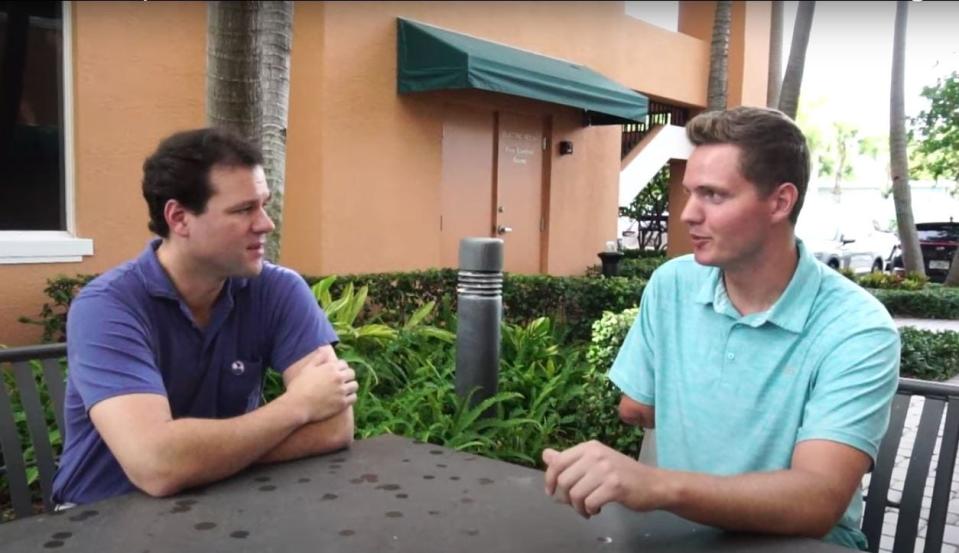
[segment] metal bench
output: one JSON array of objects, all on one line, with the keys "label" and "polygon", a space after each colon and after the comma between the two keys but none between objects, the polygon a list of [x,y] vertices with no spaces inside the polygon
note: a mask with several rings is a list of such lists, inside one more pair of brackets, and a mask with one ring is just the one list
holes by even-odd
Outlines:
[{"label": "metal bench", "polygon": [[[862,529],[868,540],[868,550],[874,553],[879,550],[884,520],[889,513],[898,512],[892,553],[911,553],[915,550],[921,519],[924,510],[923,499],[941,425],[942,437],[939,447],[925,537],[924,553],[937,553],[941,551],[959,440],[959,386],[911,379],[901,378],[892,408],[889,427],[880,447],[865,499],[865,508]],[[902,489],[901,499],[890,498],[890,487],[910,402],[913,395],[925,398]]]},{"label": "metal bench", "polygon": [[2,457],[0,472],[7,480],[13,509],[16,517],[24,517],[34,514],[33,502],[27,474],[26,454],[31,444],[21,442],[13,409],[14,390],[8,390],[6,374],[12,374],[26,421],[35,460],[44,508],[49,512],[53,507],[51,499],[53,479],[57,464],[50,433],[41,398],[42,390],[34,376],[34,367],[39,364],[42,378],[53,407],[55,422],[60,432],[64,428],[63,413],[65,382],[59,360],[66,356],[66,344],[54,344],[0,350],[0,400],[0,453]]}]

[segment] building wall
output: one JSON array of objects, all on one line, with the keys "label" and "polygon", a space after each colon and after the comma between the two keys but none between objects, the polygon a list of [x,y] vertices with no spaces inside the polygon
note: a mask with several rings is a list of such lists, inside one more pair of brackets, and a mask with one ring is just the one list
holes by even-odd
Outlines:
[{"label": "building wall", "polygon": [[[696,17],[712,26],[701,6],[683,8],[678,34],[626,16],[623,2],[447,2],[304,2],[295,7],[283,262],[308,275],[436,267],[440,254],[436,216],[440,208],[442,118],[433,97],[396,94],[396,18],[401,16],[587,65],[614,80],[655,97],[690,106],[704,105],[709,41],[690,31]],[[76,235],[93,239],[95,254],[78,263],[1,265],[0,345],[38,343],[41,329],[16,322],[20,315],[36,316],[46,299],[42,292],[46,279],[59,275],[101,272],[138,254],[149,239],[146,209],[140,194],[141,164],[161,138],[177,130],[204,125],[206,3],[78,2],[72,8],[74,71]],[[548,236],[542,267],[553,274],[577,274],[593,263],[604,242],[615,237],[620,138],[618,126],[582,127],[576,110],[493,94],[481,99],[445,94],[438,101],[475,101],[494,108],[541,114],[552,121],[549,167]],[[555,146],[561,139],[574,142],[575,154],[559,158]],[[765,69],[744,64],[751,79],[765,83]]]},{"label": "building wall", "polygon": [[[294,36],[287,183],[282,261],[303,273],[314,274],[420,269],[439,265],[441,255],[438,237],[442,164],[442,102],[476,101],[477,96],[453,91],[446,96],[396,94],[396,19],[403,17],[528,50],[581,63],[631,88],[682,104],[703,105],[709,44],[685,34],[669,32],[625,15],[623,2],[555,3],[530,2],[360,3],[298,3]],[[595,259],[606,240],[616,239],[619,126],[583,127],[574,110],[543,104],[531,109],[529,101],[501,95],[483,100],[499,109],[539,112],[553,119],[552,145],[562,140],[574,141],[575,155],[561,157],[551,148],[548,209],[549,226],[544,269],[553,274],[581,274]],[[361,201],[355,191],[364,190]]]},{"label": "building wall", "polygon": [[47,298],[43,293],[47,279],[60,275],[98,273],[138,254],[149,240],[146,209],[140,192],[141,164],[161,137],[179,129],[203,125],[206,13],[205,3],[121,2],[76,2],[72,4],[73,27],[75,136],[75,189],[76,235],[94,240],[94,254],[79,263],[0,265],[2,300],[0,304],[0,345],[20,345],[40,342],[41,328],[16,322],[20,315],[36,317]]}]

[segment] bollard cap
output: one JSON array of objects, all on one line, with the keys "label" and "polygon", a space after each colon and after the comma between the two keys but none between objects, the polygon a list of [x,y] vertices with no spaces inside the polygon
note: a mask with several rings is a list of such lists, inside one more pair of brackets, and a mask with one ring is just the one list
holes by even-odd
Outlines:
[{"label": "bollard cap", "polygon": [[460,241],[459,250],[459,269],[470,271],[501,272],[503,267],[503,240],[496,238],[465,238]]}]

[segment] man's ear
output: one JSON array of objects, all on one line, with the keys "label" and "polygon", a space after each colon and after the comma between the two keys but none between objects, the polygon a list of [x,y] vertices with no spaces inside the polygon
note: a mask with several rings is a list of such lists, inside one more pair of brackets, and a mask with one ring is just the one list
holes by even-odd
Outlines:
[{"label": "man's ear", "polygon": [[188,237],[190,233],[189,217],[189,213],[185,207],[176,200],[170,198],[164,206],[164,217],[171,233],[184,237]]},{"label": "man's ear", "polygon": [[779,185],[772,193],[770,199],[771,214],[773,221],[777,223],[784,220],[788,220],[798,200],[799,195],[797,187],[792,182],[786,182]]}]

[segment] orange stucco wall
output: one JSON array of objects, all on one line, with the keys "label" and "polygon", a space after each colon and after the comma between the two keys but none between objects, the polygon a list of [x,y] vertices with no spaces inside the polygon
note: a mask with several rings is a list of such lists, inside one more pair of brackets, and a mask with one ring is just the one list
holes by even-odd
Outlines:
[{"label": "orange stucco wall", "polygon": [[[766,81],[768,65],[771,6],[770,2],[752,2],[734,1],[732,5],[732,20],[727,71],[728,71],[727,106],[732,107],[743,105],[765,105]],[[705,71],[708,76],[708,50],[712,35],[715,2],[680,2],[678,31],[696,38],[705,43],[707,56]]]},{"label": "orange stucco wall", "polygon": [[[704,104],[712,3],[682,5],[678,34],[626,16],[623,2],[304,2],[295,5],[283,262],[302,272],[312,274],[400,270],[436,266],[441,255],[435,216],[440,208],[442,118],[430,97],[396,95],[396,17],[405,17],[586,65],[624,85],[673,103],[699,107]],[[94,240],[95,254],[80,263],[1,265],[0,344],[12,345],[38,342],[40,329],[15,322],[18,316],[39,313],[46,279],[55,275],[100,272],[138,254],[149,238],[146,211],[139,190],[142,162],[160,139],[173,131],[203,125],[206,21],[204,2],[84,2],[72,4],[76,234]],[[553,274],[576,274],[595,262],[604,241],[614,238],[619,158],[619,127],[582,127],[575,110],[502,96],[490,103],[526,112],[548,115],[552,120],[552,145],[563,139],[574,142],[575,154],[559,157],[554,146],[549,157],[548,238],[542,267]],[[758,94],[751,83],[765,83],[765,65],[753,67],[766,53],[744,48],[742,97]],[[744,36],[761,27],[763,8],[739,7],[746,14]]]},{"label": "orange stucco wall", "polygon": [[[623,2],[409,2],[297,3],[294,35],[285,220],[282,261],[303,273],[318,274],[416,269],[437,266],[440,255],[437,228],[440,200],[442,114],[433,96],[396,94],[396,19],[401,16],[540,53],[582,63],[629,87],[679,103],[697,105],[704,103],[708,43],[684,34],[669,32],[625,15]],[[615,239],[619,130],[617,126],[584,128],[569,109],[552,106],[553,142],[573,140],[577,154],[559,159],[555,152],[550,176],[549,231],[545,268],[554,274],[577,274],[593,263],[605,240]],[[517,108],[525,103],[512,99]]]},{"label": "orange stucco wall", "polygon": [[46,279],[60,274],[97,273],[138,254],[150,236],[146,227],[147,215],[140,191],[141,164],[161,137],[178,129],[203,125],[206,20],[204,3],[110,2],[73,2],[74,106],[75,191],[76,235],[94,240],[94,254],[80,263],[0,265],[3,300],[0,304],[0,345],[16,345],[40,342],[41,329],[16,322],[20,315],[36,316],[46,299],[42,292]]}]

